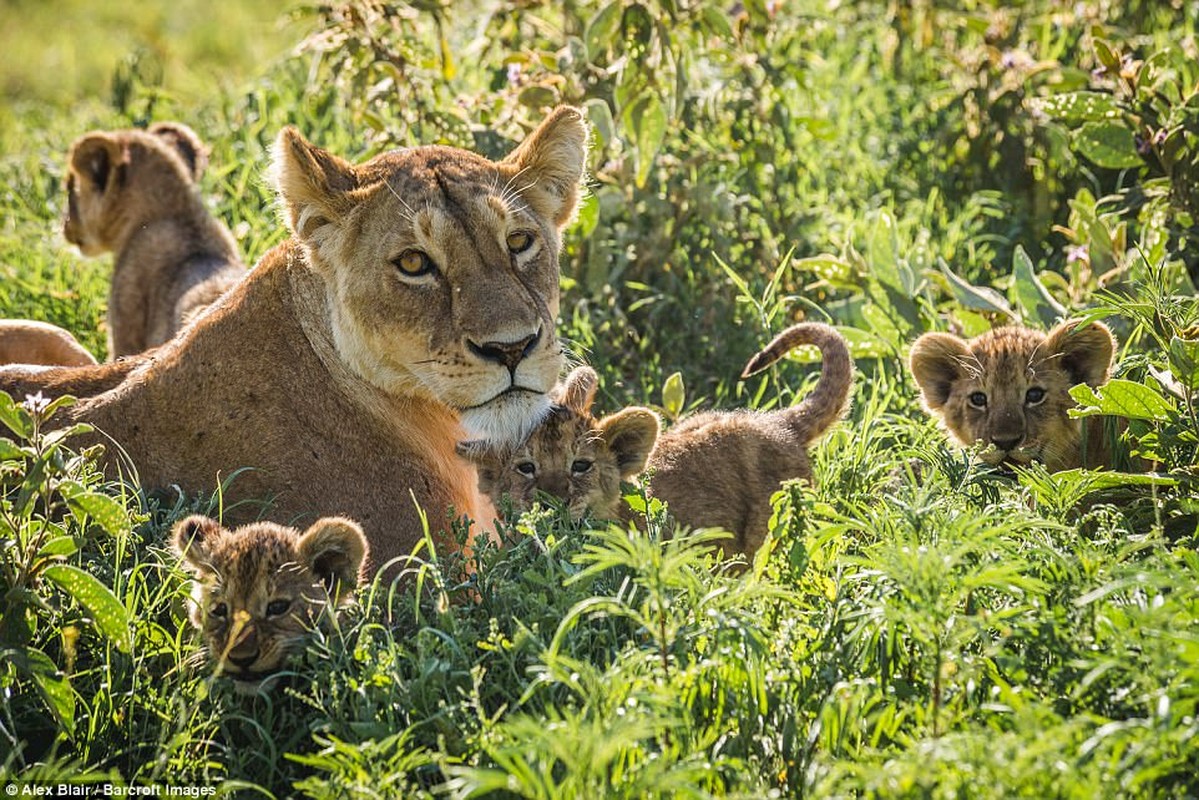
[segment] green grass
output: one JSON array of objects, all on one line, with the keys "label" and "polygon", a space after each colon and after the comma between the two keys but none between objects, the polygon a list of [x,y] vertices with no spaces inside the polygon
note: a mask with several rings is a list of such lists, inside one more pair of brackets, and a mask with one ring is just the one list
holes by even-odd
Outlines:
[{"label": "green grass", "polygon": [[[1199,559],[1196,555],[1196,303],[1178,227],[1187,223],[1155,167],[1099,168],[1071,145],[1073,134],[1024,102],[1081,86],[1104,92],[1094,35],[1143,58],[1196,32],[1195,15],[1147,3],[1068,10],[1037,1],[1017,18],[996,1],[969,13],[916,2],[892,19],[871,3],[786,3],[774,18],[754,2],[744,19],[728,18],[725,4],[699,4],[658,28],[631,11],[607,29],[600,2],[551,9],[482,1],[426,5],[386,35],[318,14],[305,23],[343,36],[328,53],[280,59],[307,31],[276,26],[271,4],[138,4],[144,23],[113,5],[11,3],[0,8],[6,103],[0,127],[0,314],[58,322],[101,354],[109,259],[83,260],[58,235],[65,149],[82,130],[181,118],[213,146],[203,192],[251,262],[284,236],[264,175],[269,141],[288,122],[349,158],[410,141],[445,141],[501,154],[540,113],[541,98],[586,103],[598,127],[591,162],[593,203],[565,239],[561,333],[602,375],[601,406],[659,402],[668,375],[682,372],[686,407],[773,407],[811,389],[811,367],[789,361],[744,384],[733,380],[747,356],[799,315],[836,321],[862,350],[851,416],[814,450],[815,487],[788,486],[778,495],[771,543],[741,572],[712,555],[721,542],[703,533],[676,539],[570,523],[557,508],[536,509],[470,564],[422,550],[415,581],[368,585],[334,631],[316,634],[284,684],[269,694],[243,697],[212,671],[186,621],[187,579],[164,543],[172,521],[213,507],[212,497],[144,496],[101,481],[86,461],[0,443],[0,648],[0,782],[56,784],[67,779],[216,786],[239,796],[384,797],[1193,797],[1199,794]],[[1043,290],[1072,313],[1103,313],[1124,342],[1118,374],[1159,395],[1166,411],[1130,422],[1131,444],[1160,458],[1158,477],[1029,472],[999,476],[951,445],[921,409],[903,363],[906,344],[924,330],[978,331],[1015,316],[1045,326]],[[97,621],[103,603],[36,581],[31,595],[8,591],[16,564],[77,566],[113,593],[115,628]],[[1066,249],[1084,243],[1097,268],[1127,267],[1102,287]],[[1024,77],[1003,53],[1029,52],[1045,69]],[[659,142],[645,125],[657,103],[669,110]],[[23,670],[24,646],[45,653],[38,679]],[[37,536],[55,538],[58,556],[31,560]],[[408,72],[397,82],[381,56],[399,53]],[[667,3],[643,3],[647,20],[668,19]],[[1032,270],[1013,272],[1018,245],[1031,255]],[[1166,110],[1187,121],[1183,98]]]}]

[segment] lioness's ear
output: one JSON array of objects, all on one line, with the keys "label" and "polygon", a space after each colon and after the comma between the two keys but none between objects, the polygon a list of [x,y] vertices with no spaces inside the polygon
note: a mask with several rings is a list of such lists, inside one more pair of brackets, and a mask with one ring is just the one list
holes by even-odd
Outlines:
[{"label": "lioness's ear", "polygon": [[182,159],[193,181],[199,180],[208,162],[208,150],[194,131],[188,126],[175,122],[158,122],[148,128],[149,133],[162,139],[175,150]]},{"label": "lioness's ear", "polygon": [[366,538],[360,526],[351,520],[339,517],[321,518],[303,533],[298,544],[298,551],[301,559],[323,582],[337,600],[352,592],[358,585],[359,574],[368,549]]},{"label": "lioness's ear", "polygon": [[353,166],[344,160],[308,142],[294,127],[288,126],[280,132],[273,149],[273,177],[286,209],[287,223],[294,234],[302,240],[318,244],[331,225],[338,223],[353,206],[349,193],[359,186],[358,176]]},{"label": "lioness's ear", "polygon": [[588,131],[582,112],[575,107],[559,106],[501,163],[516,167],[518,176],[512,183],[516,186],[526,186],[519,193],[540,213],[554,220],[555,224],[562,227],[573,217],[578,200],[579,184],[582,177],[586,158]]},{"label": "lioness's ear", "polygon": [[585,415],[590,412],[598,387],[598,376],[594,369],[588,366],[580,366],[570,372],[560,389],[555,389],[556,399],[565,407],[581,415]]},{"label": "lioness's ear", "polygon": [[211,547],[215,539],[222,535],[223,529],[219,522],[203,515],[192,515],[179,522],[173,527],[170,541],[172,550],[184,560],[187,567],[194,573],[198,575],[211,572]]},{"label": "lioness's ear", "polygon": [[940,409],[949,399],[953,382],[963,375],[963,366],[972,356],[965,342],[956,336],[944,333],[926,333],[917,339],[912,347],[909,360],[910,369],[919,387],[926,407],[933,411]]},{"label": "lioness's ear", "polygon": [[598,424],[598,432],[616,457],[621,479],[628,479],[643,471],[660,432],[660,424],[658,416],[651,410],[643,407],[630,407],[600,420]]},{"label": "lioness's ear", "polygon": [[1116,344],[1115,337],[1104,324],[1095,321],[1084,327],[1076,321],[1068,321],[1049,331],[1045,347],[1047,358],[1059,358],[1061,367],[1068,373],[1075,384],[1082,383],[1095,387],[1107,382]]},{"label": "lioness's ear", "polygon": [[69,158],[73,170],[94,185],[97,191],[104,193],[111,182],[123,183],[125,170],[129,159],[129,154],[122,144],[108,134],[101,132],[92,132],[77,139],[71,147]]}]

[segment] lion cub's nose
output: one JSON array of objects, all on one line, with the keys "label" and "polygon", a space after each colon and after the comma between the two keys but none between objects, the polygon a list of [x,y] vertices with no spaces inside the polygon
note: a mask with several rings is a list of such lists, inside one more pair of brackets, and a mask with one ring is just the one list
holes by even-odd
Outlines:
[{"label": "lion cub's nose", "polygon": [[228,657],[228,661],[242,670],[248,670],[259,657],[259,653],[256,649],[252,654],[235,656],[231,654]]},{"label": "lion cub's nose", "polygon": [[521,361],[531,353],[538,343],[541,335],[540,331],[518,341],[509,343],[492,341],[481,344],[468,340],[467,344],[472,352],[483,360],[501,364],[509,370],[514,371]]},{"label": "lion cub's nose", "polygon": [[1003,438],[995,437],[991,439],[992,444],[1001,451],[1009,452],[1017,447],[1022,442],[1023,436],[1016,436],[1014,437],[1007,437]]}]

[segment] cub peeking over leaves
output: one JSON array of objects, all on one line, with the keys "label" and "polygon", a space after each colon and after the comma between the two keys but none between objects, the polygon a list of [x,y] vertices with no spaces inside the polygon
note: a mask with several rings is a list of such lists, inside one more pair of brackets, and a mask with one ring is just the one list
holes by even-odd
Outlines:
[{"label": "cub peeking over leaves", "polygon": [[631,511],[621,500],[620,479],[628,480],[649,467],[647,494],[666,501],[674,518],[688,527],[721,527],[735,535],[735,550],[748,554],[758,550],[766,536],[771,513],[770,498],[784,480],[813,477],[807,448],[845,414],[852,385],[853,366],[845,340],[830,326],[808,322],[790,327],[750,360],[741,377],[747,377],[769,366],[799,344],[814,344],[822,351],[822,375],[811,395],[796,407],[769,412],[707,412],[685,419],[659,438],[657,416],[649,409],[633,407],[597,420],[591,413],[598,377],[590,367],[579,367],[570,374],[551,415],[519,448],[496,451],[474,442],[459,444],[459,453],[477,465],[481,490],[497,502],[508,493],[517,512],[530,507],[537,489],[566,500],[573,518],[588,510],[600,517],[630,519]]},{"label": "cub peeking over leaves", "polygon": [[1025,465],[1037,459],[1050,471],[1106,465],[1111,457],[1102,430],[1103,418],[1071,419],[1066,412],[1076,405],[1068,390],[1077,383],[1098,387],[1107,381],[1117,341],[1107,327],[1097,321],[1085,326],[1070,320],[1045,333],[1020,326],[1000,327],[967,341],[948,333],[926,333],[914,342],[908,362],[926,409],[939,419],[952,438],[965,447],[978,443],[987,445],[981,456],[989,465]]},{"label": "cub peeking over leaves", "polygon": [[353,598],[367,550],[366,538],[358,524],[340,517],[321,518],[304,532],[268,522],[251,523],[231,531],[206,516],[195,515],[178,522],[172,531],[172,547],[195,577],[190,612],[191,623],[201,631],[209,655],[218,662],[222,672],[234,680],[239,691],[252,692],[282,668],[288,656],[299,650],[312,625],[325,623]]}]

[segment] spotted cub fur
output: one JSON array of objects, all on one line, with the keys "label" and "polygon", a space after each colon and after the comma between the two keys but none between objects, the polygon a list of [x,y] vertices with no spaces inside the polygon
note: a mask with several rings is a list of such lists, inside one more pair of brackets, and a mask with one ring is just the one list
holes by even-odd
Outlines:
[{"label": "spotted cub fur", "polygon": [[766,537],[771,510],[769,499],[784,479],[812,479],[808,447],[845,414],[852,385],[853,366],[845,340],[831,327],[818,323],[800,323],[783,332],[747,364],[743,378],[762,370],[800,344],[817,344],[824,358],[821,377],[814,392],[796,407],[770,412],[709,412],[690,417],[659,437],[657,416],[647,409],[634,407],[598,420],[590,413],[598,376],[584,366],[573,370],[561,392],[563,399],[549,419],[515,450],[497,451],[465,442],[458,451],[477,465],[481,490],[497,501],[506,493],[517,511],[529,507],[537,489],[566,500],[573,517],[587,510],[601,517],[628,519],[631,510],[621,502],[618,478],[629,479],[648,466],[647,494],[665,501],[676,520],[689,527],[721,527],[735,535],[735,550],[752,554]]},{"label": "spotted cub fur", "polygon": [[268,522],[251,523],[231,531],[208,517],[197,515],[180,521],[173,530],[172,546],[195,577],[190,614],[191,623],[201,632],[208,651],[223,673],[236,681],[239,690],[252,691],[283,667],[288,656],[297,650],[313,625],[325,622],[352,598],[368,548],[361,527],[348,519],[333,517],[320,519],[304,532]]},{"label": "spotted cub fur", "polygon": [[926,409],[939,419],[952,438],[962,445],[983,444],[982,459],[993,465],[1026,465],[1035,459],[1051,471],[1105,465],[1110,459],[1099,417],[1072,420],[1066,412],[1075,405],[1068,390],[1077,383],[1097,387],[1108,380],[1116,342],[1108,327],[1096,322],[1085,326],[1070,320],[1045,333],[1019,326],[997,328],[968,341],[947,333],[926,333],[913,344],[909,364]]}]

